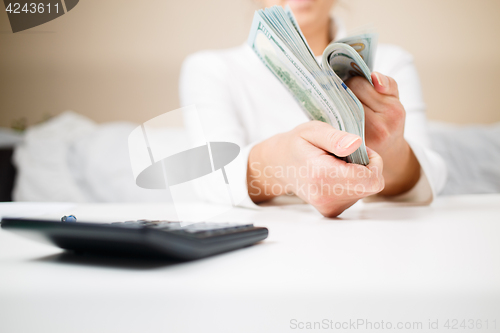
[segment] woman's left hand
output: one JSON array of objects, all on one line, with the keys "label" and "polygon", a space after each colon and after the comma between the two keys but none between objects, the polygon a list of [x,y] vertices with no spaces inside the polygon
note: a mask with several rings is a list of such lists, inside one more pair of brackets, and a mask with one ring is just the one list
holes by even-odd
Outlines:
[{"label": "woman's left hand", "polygon": [[371,76],[374,86],[369,83],[365,78],[358,76],[351,78],[346,83],[363,104],[365,113],[365,135],[366,145],[381,155],[384,163],[383,175],[385,179],[385,188],[380,194],[385,195],[398,195],[411,189],[416,183],[420,176],[420,165],[409,145],[404,138],[405,110],[399,99],[398,87],[395,79],[373,71]]}]

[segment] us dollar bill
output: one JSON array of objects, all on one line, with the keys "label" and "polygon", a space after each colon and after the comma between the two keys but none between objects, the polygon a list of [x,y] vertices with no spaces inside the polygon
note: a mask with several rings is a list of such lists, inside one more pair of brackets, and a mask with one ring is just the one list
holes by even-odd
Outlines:
[{"label": "us dollar bill", "polygon": [[340,78],[344,82],[354,76],[360,76],[365,77],[371,84],[371,74],[373,67],[374,56],[377,34],[371,33],[345,38],[330,44],[323,52],[322,61],[323,68],[331,68]]},{"label": "us dollar bill", "polygon": [[[254,17],[252,25],[251,33],[248,40],[249,45],[264,63],[291,93],[305,111],[307,116],[311,119],[322,121],[328,123],[337,129],[344,130],[343,122],[333,103],[327,95],[320,84],[311,72],[304,65],[281,39],[273,28],[269,18],[258,12]],[[318,65],[315,71],[320,74],[321,70]]]},{"label": "us dollar bill", "polygon": [[335,43],[339,43],[346,44],[352,47],[360,56],[363,61],[372,72],[373,68],[374,57],[378,40],[378,34],[374,33],[364,33],[362,34],[356,35],[348,37],[335,41]]}]

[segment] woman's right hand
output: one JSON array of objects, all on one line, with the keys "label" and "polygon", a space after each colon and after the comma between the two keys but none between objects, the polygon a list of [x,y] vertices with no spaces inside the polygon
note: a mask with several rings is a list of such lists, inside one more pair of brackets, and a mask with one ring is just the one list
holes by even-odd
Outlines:
[{"label": "woman's right hand", "polygon": [[346,132],[337,130],[325,123],[317,121],[311,121],[300,125],[289,132],[278,134],[254,146],[249,155],[247,173],[247,182],[249,195],[256,204],[284,194],[294,194],[312,205],[322,214],[327,217],[333,217],[337,216],[360,199],[379,192],[384,188],[384,180],[382,175],[383,165],[381,157],[374,151],[368,148],[369,165],[365,166],[345,162],[335,156],[344,157],[352,153],[360,146],[362,141],[360,137]]}]

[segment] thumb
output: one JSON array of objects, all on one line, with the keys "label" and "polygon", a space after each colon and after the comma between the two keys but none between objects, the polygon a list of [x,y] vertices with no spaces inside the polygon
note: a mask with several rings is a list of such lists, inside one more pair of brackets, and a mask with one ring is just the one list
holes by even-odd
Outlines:
[{"label": "thumb", "polygon": [[392,78],[388,76],[386,76],[378,72],[373,72],[371,75],[372,81],[374,85],[375,90],[380,93],[386,95],[390,95],[399,98],[398,87],[396,81]]},{"label": "thumb", "polygon": [[361,137],[344,131],[337,130],[330,125],[319,121],[312,121],[304,124],[300,132],[300,136],[305,140],[317,147],[340,157],[344,157],[350,155],[361,145],[362,141]]}]

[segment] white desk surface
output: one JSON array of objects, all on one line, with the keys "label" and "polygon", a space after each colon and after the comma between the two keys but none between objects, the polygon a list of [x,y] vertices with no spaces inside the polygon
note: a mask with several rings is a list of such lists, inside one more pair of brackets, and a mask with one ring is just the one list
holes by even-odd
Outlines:
[{"label": "white desk surface", "polygon": [[[307,322],[334,325],[338,323],[369,321],[373,325],[406,323],[422,323],[422,329],[392,330],[397,331],[500,332],[500,195],[441,197],[430,207],[393,206],[386,204],[360,204],[345,212],[338,219],[325,219],[307,205],[282,206],[257,210],[235,209],[217,219],[229,221],[251,222],[269,228],[270,237],[258,245],[201,260],[184,263],[175,263],[81,256],[63,253],[57,248],[32,242],[0,230],[0,332],[283,332],[306,331]],[[0,214],[36,215],[48,218],[56,218],[73,212],[81,220],[101,220],[106,221],[162,217],[163,205],[149,204],[103,204],[57,205],[0,203]],[[429,330],[429,323],[437,321],[440,329]],[[452,330],[453,319],[458,321],[457,329]],[[464,318],[469,328],[459,327]],[[336,331],[324,326],[319,331]],[[359,332],[370,326],[358,326]],[[480,331],[477,320],[483,324]]]}]

